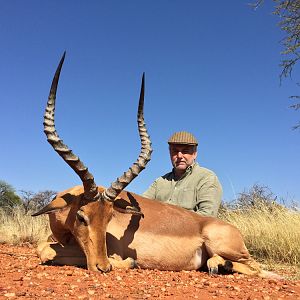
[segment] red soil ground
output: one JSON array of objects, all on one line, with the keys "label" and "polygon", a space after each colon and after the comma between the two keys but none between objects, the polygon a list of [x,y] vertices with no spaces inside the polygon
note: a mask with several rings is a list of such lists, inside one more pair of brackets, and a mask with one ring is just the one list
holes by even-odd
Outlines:
[{"label": "red soil ground", "polygon": [[249,277],[237,274],[210,276],[205,272],[191,271],[174,272],[166,271],[136,269],[132,270],[114,270],[107,274],[98,273],[75,267],[65,266],[51,266],[41,265],[33,247],[29,245],[19,246],[4,245],[0,246],[0,299],[39,299],[43,298],[50,299],[169,299],[221,299],[269,300],[278,299],[300,299],[300,281],[264,279]]}]

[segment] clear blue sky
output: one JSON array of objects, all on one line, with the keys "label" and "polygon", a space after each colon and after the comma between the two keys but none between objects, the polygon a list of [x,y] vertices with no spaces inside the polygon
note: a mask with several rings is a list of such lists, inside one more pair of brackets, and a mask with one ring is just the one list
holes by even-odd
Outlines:
[{"label": "clear blue sky", "polygon": [[12,1],[1,1],[0,14],[0,34],[1,38],[0,57],[1,116],[0,179],[5,180],[18,190],[30,190],[36,192],[47,189],[59,191],[81,183],[77,176],[53,150],[47,142],[42,127],[43,115],[52,77],[63,51],[67,52],[57,95],[56,116],[56,128],[61,138],[81,159],[94,175],[98,185],[108,185],[125,171],[137,158],[140,147],[136,124],[136,113],[142,72],[146,72],[145,116],[154,149],[151,162],[135,181],[126,189],[139,193],[143,192],[155,178],[171,170],[166,141],[174,131],[184,130],[193,132],[199,141],[198,163],[217,172],[224,189],[224,200],[231,201],[241,192],[256,184],[268,186],[275,195],[288,201],[300,201],[300,133],[291,129],[300,118],[300,114],[288,108],[291,103],[288,96],[300,93],[296,85],[297,73],[294,80],[287,79],[280,85],[279,79],[282,48],[279,43],[284,35],[277,26],[278,18],[272,15],[273,1],[266,1],[265,5],[256,11],[251,10],[246,1],[137,1]]}]

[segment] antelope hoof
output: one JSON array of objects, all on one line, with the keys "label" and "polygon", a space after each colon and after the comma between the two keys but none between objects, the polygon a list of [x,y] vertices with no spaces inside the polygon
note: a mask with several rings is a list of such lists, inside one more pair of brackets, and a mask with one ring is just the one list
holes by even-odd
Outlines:
[{"label": "antelope hoof", "polygon": [[125,264],[131,269],[135,268],[137,267],[137,263],[136,260],[132,259],[134,258],[129,257],[127,258],[123,261],[127,263]]},{"label": "antelope hoof", "polygon": [[224,269],[228,272],[232,272],[233,270],[233,263],[231,261],[227,260],[226,260],[224,265]]},{"label": "antelope hoof", "polygon": [[133,259],[132,260],[132,267],[130,268],[137,268],[138,266],[137,261]]},{"label": "antelope hoof", "polygon": [[209,267],[208,269],[209,275],[214,275],[218,274],[218,267]]},{"label": "antelope hoof", "polygon": [[39,254],[40,259],[42,264],[44,264],[51,265],[53,262],[54,257],[55,259],[56,254],[55,250],[49,247],[47,247],[43,249]]},{"label": "antelope hoof", "polygon": [[210,275],[213,275],[218,274],[218,269],[219,265],[222,266],[226,265],[225,264],[225,260],[220,256],[216,254],[215,253],[212,257],[207,260],[207,264],[208,270]]},{"label": "antelope hoof", "polygon": [[128,269],[132,269],[137,267],[137,262],[133,258],[129,257],[123,260],[119,255],[114,255],[116,254],[109,256],[109,260],[114,270],[114,268]]}]

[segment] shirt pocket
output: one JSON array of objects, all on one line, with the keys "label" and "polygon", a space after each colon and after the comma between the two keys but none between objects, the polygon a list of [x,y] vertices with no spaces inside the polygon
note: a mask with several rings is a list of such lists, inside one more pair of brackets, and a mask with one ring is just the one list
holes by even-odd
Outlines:
[{"label": "shirt pocket", "polygon": [[196,196],[195,189],[193,188],[185,187],[179,190],[177,201],[178,199],[178,205],[186,209],[193,210],[196,203],[195,194]]}]

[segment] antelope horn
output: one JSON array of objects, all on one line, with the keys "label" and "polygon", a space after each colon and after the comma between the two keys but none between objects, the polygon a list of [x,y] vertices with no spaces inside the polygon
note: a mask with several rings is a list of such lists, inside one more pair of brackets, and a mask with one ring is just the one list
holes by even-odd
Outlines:
[{"label": "antelope horn", "polygon": [[152,151],[150,138],[147,132],[146,125],[144,121],[143,109],[144,107],[144,85],[145,77],[143,72],[139,102],[137,118],[138,126],[139,133],[141,141],[141,151],[137,160],[125,173],[114,182],[112,183],[110,187],[103,191],[101,195],[101,199],[110,201],[114,201],[115,199],[124,188],[144,169],[146,165],[150,160]]},{"label": "antelope horn", "polygon": [[80,160],[63,142],[59,137],[56,131],[54,122],[56,93],[60,74],[65,57],[65,51],[56,70],[52,83],[44,116],[44,131],[47,137],[48,141],[54,149],[63,159],[76,173],[80,178],[83,183],[84,189],[84,198],[89,201],[93,201],[99,199],[99,193],[92,174],[88,170]]}]

